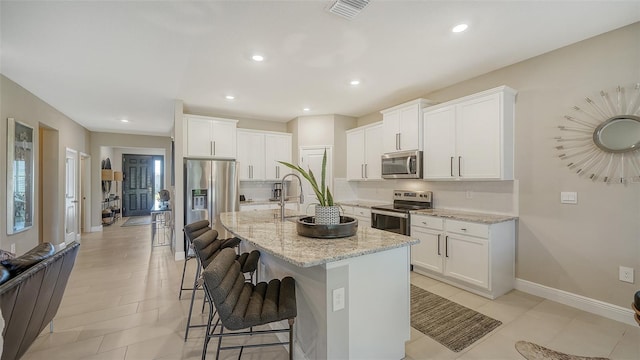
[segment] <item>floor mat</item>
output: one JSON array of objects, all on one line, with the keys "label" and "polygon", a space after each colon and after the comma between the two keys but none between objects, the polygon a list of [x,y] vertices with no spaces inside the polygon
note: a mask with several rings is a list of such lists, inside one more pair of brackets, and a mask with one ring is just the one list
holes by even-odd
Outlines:
[{"label": "floor mat", "polygon": [[501,322],[420,288],[411,284],[411,326],[425,334],[455,352],[461,351],[502,324]]},{"label": "floor mat", "polygon": [[150,216],[138,216],[134,217],[129,217],[120,227],[135,226],[150,225],[151,221]]},{"label": "floor mat", "polygon": [[518,341],[515,345],[516,350],[525,358],[528,360],[609,360],[608,358],[596,357],[586,357],[567,354],[552,350],[530,342],[524,341]]}]

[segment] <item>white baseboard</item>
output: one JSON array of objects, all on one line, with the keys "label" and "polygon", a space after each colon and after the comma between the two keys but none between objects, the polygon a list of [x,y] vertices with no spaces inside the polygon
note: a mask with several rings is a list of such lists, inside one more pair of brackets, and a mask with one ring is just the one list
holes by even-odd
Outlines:
[{"label": "white baseboard", "polygon": [[[637,326],[637,324],[634,319],[634,312],[630,307],[626,308],[594,299],[535,283],[525,280],[516,278],[515,289],[547,299],[604,317],[627,324]],[[629,298],[630,305],[633,299]]]},{"label": "white baseboard", "polygon": [[174,257],[175,261],[180,261],[185,259],[185,252],[183,251],[179,251],[181,252],[175,252]]},{"label": "white baseboard", "polygon": [[101,232],[103,229],[102,225],[98,225],[100,226],[93,226],[91,227],[90,232]]}]

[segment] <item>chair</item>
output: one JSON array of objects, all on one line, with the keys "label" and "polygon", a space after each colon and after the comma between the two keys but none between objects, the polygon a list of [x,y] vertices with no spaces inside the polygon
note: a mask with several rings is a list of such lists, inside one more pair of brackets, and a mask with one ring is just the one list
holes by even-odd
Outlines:
[{"label": "chair", "polygon": [[[184,288],[184,279],[186,271],[187,262],[192,259],[196,258],[192,243],[197,237],[205,233],[206,231],[211,230],[210,224],[208,220],[200,220],[185,226],[183,230],[189,243],[188,249],[186,250],[185,261],[183,266],[183,270],[179,294],[179,299],[181,299],[182,290],[193,290],[195,288]],[[222,247],[235,247],[239,245],[241,239],[235,238],[224,239],[222,243]],[[194,283],[197,281],[199,275],[200,265],[198,265]]]},{"label": "chair", "polygon": [[[289,358],[293,360],[293,325],[297,312],[295,292],[295,282],[293,278],[286,277],[281,280],[273,279],[269,283],[263,282],[254,285],[244,281],[241,264],[236,260],[236,256],[231,249],[223,249],[209,265],[203,270],[203,278],[205,286],[205,293],[209,299],[211,308],[215,305],[219,317],[211,330],[214,313],[210,311],[201,359],[205,360],[208,343],[212,337],[218,337],[218,346],[215,359],[219,359],[220,350],[240,349],[239,359],[244,348],[280,345],[289,345]],[[222,338],[226,336],[235,336],[265,334],[280,332],[289,332],[289,341],[257,344],[229,346],[222,347]],[[253,330],[254,326],[262,325],[288,319],[289,329]],[[250,329],[240,332],[224,333],[225,328],[233,331]],[[215,333],[216,329],[221,322],[220,333]]]},{"label": "chair", "polygon": [[[198,268],[196,272],[196,280],[194,283],[194,289],[192,293],[185,334],[185,342],[187,338],[190,327],[202,327],[207,325],[191,325],[191,318],[195,296],[195,291],[200,287],[198,281],[201,269],[206,268],[216,257],[219,253],[221,249],[229,249],[233,251],[233,249],[225,245],[229,243],[228,239],[225,241],[218,239],[218,231],[211,229],[198,236],[193,242],[193,247],[198,264]],[[241,265],[242,273],[249,273],[249,280],[253,281],[255,272],[256,272],[260,255],[259,251],[254,250],[249,253],[236,254],[236,258]],[[204,310],[204,302],[203,304],[203,312]]]}]

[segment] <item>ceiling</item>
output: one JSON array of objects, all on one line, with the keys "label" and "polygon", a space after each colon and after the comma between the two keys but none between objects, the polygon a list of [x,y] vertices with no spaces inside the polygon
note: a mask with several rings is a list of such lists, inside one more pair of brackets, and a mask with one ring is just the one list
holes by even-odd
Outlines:
[{"label": "ceiling", "polygon": [[[173,124],[175,98],[183,100],[185,109],[193,113],[284,122],[303,115],[338,114],[359,117],[444,87],[629,24],[640,21],[640,1],[393,1],[373,0],[355,19],[347,20],[326,11],[333,1],[141,1],[66,2],[4,1],[0,2],[0,69],[3,74],[91,131],[169,135]],[[465,33],[452,33],[451,28],[460,23],[467,23],[470,27]],[[265,56],[263,63],[250,60],[254,52]],[[351,79],[360,79],[360,86],[349,85]],[[235,96],[234,100],[225,99],[226,94]]]}]

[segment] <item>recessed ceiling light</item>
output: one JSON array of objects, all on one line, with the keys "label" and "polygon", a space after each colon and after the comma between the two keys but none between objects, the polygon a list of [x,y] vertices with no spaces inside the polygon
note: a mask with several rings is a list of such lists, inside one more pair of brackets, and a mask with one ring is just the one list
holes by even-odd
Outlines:
[{"label": "recessed ceiling light", "polygon": [[124,119],[119,120],[123,123],[127,123],[130,121],[126,119]]},{"label": "recessed ceiling light", "polygon": [[257,54],[252,56],[252,59],[257,62],[260,62],[264,60],[264,57],[261,55],[260,55]]},{"label": "recessed ceiling light", "polygon": [[467,31],[468,25],[466,24],[459,24],[452,28],[452,32],[457,33],[464,32],[466,29]]},{"label": "recessed ceiling light", "polygon": [[235,96],[231,95],[227,95],[224,97],[228,100],[234,100],[235,98]]},{"label": "recessed ceiling light", "polygon": [[354,86],[355,86],[360,84],[360,81],[358,80],[354,80],[350,81],[350,84]]},{"label": "recessed ceiling light", "polygon": [[303,109],[304,112],[309,112],[310,110],[310,108],[306,107],[304,108]]}]

